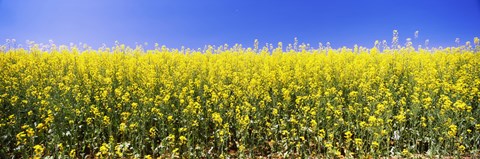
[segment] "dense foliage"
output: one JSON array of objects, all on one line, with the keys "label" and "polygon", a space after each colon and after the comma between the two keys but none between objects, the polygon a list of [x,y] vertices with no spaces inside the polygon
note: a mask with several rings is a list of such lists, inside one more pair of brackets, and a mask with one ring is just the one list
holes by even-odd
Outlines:
[{"label": "dense foliage", "polygon": [[209,48],[202,52],[191,50],[176,50],[160,48],[154,50],[130,49],[123,46],[98,50],[70,48],[53,49],[43,51],[37,47],[26,49],[21,48],[5,50],[0,53],[0,152],[0,158],[21,157],[110,157],[144,158],[157,157],[252,157],[256,156],[273,157],[363,157],[427,155],[467,156],[478,155],[480,143],[480,56],[478,48],[457,47],[441,49],[414,49],[410,47],[380,50],[376,48],[334,49],[329,48],[313,49],[302,48],[285,51],[280,48],[244,49],[238,46],[231,48]]}]

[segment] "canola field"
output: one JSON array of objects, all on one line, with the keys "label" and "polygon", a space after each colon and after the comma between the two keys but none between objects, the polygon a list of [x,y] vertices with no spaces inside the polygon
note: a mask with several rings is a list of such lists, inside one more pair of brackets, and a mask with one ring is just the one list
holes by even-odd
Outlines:
[{"label": "canola field", "polygon": [[297,158],[341,158],[414,157],[418,155],[428,157],[457,156],[478,157],[480,145],[480,46],[477,37],[473,46],[462,46],[439,49],[415,49],[409,46],[397,49],[363,48],[330,48],[308,49],[304,47],[286,50],[281,48],[246,49],[239,46],[228,47],[209,47],[203,51],[160,48],[148,50],[140,48],[132,49],[122,45],[98,50],[60,47],[46,51],[38,47],[1,50],[0,58],[0,158],[196,158]]}]

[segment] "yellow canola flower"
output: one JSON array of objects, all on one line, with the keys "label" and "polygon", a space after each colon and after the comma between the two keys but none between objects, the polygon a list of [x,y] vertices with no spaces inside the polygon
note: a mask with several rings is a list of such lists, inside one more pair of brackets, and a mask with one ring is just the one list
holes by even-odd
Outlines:
[{"label": "yellow canola flower", "polygon": [[19,133],[16,135],[17,143],[17,145],[24,144],[26,143],[26,136],[27,136],[23,131]]},{"label": "yellow canola flower", "polygon": [[447,132],[448,136],[452,138],[456,136],[457,132],[457,126],[452,124],[452,125],[449,126],[449,131]]},{"label": "yellow canola flower", "polygon": [[126,123],[120,123],[119,129],[120,133],[124,133],[127,129],[127,127]]},{"label": "yellow canola flower", "polygon": [[363,144],[363,142],[361,138],[355,138],[354,141],[355,145],[360,146],[364,145]]},{"label": "yellow canola flower", "polygon": [[157,133],[157,131],[155,127],[153,127],[149,129],[149,134],[151,138],[155,137]]},{"label": "yellow canola flower", "polygon": [[69,157],[73,158],[76,157],[76,151],[77,150],[73,149],[69,152]]},{"label": "yellow canola flower", "polygon": [[180,136],[179,139],[182,144],[184,144],[187,140],[188,139],[184,136]]},{"label": "yellow canola flower", "polygon": [[377,141],[373,141],[371,144],[373,149],[379,148],[379,144],[380,145]]},{"label": "yellow canola flower", "polygon": [[218,113],[213,113],[212,116],[212,118],[215,124],[218,125],[222,124],[223,120],[220,114]]},{"label": "yellow canola flower", "polygon": [[103,155],[107,154],[110,148],[111,147],[107,144],[105,143],[102,143],[102,145],[99,150],[100,150],[101,154]]},{"label": "yellow canola flower", "polygon": [[35,132],[33,129],[34,128],[29,128],[25,131],[27,132],[27,136],[30,137],[34,136]]},{"label": "yellow canola flower", "polygon": [[110,117],[106,116],[104,116],[103,119],[103,123],[106,125],[110,125]]},{"label": "yellow canola flower", "polygon": [[353,134],[349,131],[348,131],[343,134],[346,136],[344,136],[348,143],[350,141]]},{"label": "yellow canola flower", "polygon": [[44,151],[44,147],[41,145],[36,145],[32,148],[34,148],[34,152],[36,157],[38,157],[42,156]]}]

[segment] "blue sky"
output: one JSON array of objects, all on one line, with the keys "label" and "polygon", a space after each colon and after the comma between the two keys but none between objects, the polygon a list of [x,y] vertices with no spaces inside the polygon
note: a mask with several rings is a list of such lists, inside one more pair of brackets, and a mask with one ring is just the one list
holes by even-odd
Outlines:
[{"label": "blue sky", "polygon": [[[47,43],[51,39],[57,44],[86,43],[94,47],[100,47],[103,43],[113,47],[115,40],[133,47],[137,43],[148,42],[150,47],[157,43],[171,47],[178,48],[182,46],[193,48],[198,48],[208,44],[216,45],[241,43],[245,46],[252,46],[254,39],[258,39],[260,44],[281,42],[285,43],[293,43],[294,37],[298,37],[300,43],[309,43],[313,46],[318,46],[318,42],[331,42],[333,47],[351,47],[355,44],[372,47],[375,40],[386,40],[390,42],[392,38],[392,30],[398,29],[402,45],[406,38],[412,38],[415,46],[424,43],[425,39],[430,39],[430,46],[455,46],[455,38],[460,38],[461,42],[472,41],[474,37],[480,36],[480,0],[403,0],[399,1],[383,0],[339,0],[325,1],[303,0],[290,1],[284,0],[271,1],[261,0],[205,0],[201,1],[171,0],[125,0],[119,1],[105,0],[0,0],[0,39],[15,39],[22,44],[27,40],[32,40],[38,43]],[[419,38],[413,39],[415,30],[419,30]]]}]

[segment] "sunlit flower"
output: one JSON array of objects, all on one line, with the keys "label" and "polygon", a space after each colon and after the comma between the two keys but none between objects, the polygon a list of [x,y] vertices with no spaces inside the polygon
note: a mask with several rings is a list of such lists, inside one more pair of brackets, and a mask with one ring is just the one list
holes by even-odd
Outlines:
[{"label": "sunlit flower", "polygon": [[44,151],[44,147],[41,145],[36,145],[33,147],[34,149],[35,156],[40,157],[38,156],[42,156]]}]

